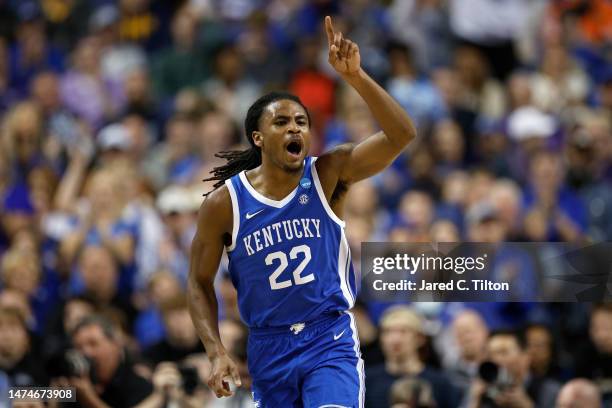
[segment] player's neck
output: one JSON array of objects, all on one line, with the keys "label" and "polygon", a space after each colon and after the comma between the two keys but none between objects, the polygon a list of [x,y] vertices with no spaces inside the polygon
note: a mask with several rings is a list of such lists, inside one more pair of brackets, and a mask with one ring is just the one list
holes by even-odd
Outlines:
[{"label": "player's neck", "polygon": [[277,200],[281,200],[294,190],[298,184],[303,172],[303,167],[295,171],[288,171],[272,164],[264,161],[260,167],[256,169],[251,173],[247,175],[252,186],[260,193],[267,197]]}]

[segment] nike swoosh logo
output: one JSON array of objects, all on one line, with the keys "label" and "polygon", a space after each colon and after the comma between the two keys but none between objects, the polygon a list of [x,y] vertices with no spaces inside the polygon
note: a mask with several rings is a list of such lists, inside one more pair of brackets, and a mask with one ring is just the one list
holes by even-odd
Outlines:
[{"label": "nike swoosh logo", "polygon": [[252,218],[264,210],[262,209],[254,213],[248,213],[246,214],[246,218],[247,220]]},{"label": "nike swoosh logo", "polygon": [[334,337],[334,341],[338,340],[344,333],[345,331],[344,329],[342,332],[337,335],[332,336]]}]

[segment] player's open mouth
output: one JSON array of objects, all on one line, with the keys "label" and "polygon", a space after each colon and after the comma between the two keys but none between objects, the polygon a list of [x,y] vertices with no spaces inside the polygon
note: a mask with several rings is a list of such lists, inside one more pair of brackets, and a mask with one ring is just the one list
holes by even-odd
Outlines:
[{"label": "player's open mouth", "polygon": [[296,140],[289,142],[286,147],[286,150],[292,158],[299,158],[302,151],[302,145],[301,141],[297,140]]}]

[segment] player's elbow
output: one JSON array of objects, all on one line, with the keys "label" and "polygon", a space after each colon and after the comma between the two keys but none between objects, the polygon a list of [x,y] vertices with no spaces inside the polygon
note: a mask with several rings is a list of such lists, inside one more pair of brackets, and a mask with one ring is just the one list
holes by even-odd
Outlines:
[{"label": "player's elbow", "polygon": [[403,124],[399,132],[400,136],[399,138],[402,144],[402,149],[406,147],[410,142],[416,138],[417,133],[416,129],[414,125],[411,121],[407,121],[409,122]]},{"label": "player's elbow", "polygon": [[398,153],[405,149],[411,141],[416,138],[416,130],[412,124],[407,124],[403,126],[392,132],[385,132],[385,136],[388,141]]}]

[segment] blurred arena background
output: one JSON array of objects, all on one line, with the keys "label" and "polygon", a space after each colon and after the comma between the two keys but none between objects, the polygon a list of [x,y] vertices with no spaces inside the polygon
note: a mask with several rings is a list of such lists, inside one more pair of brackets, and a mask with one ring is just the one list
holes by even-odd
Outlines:
[{"label": "blurred arena background", "polygon": [[[241,365],[244,386],[232,399],[216,400],[203,384],[209,367],[186,307],[184,291],[196,214],[209,184],[201,182],[220,161],[213,154],[245,143],[241,125],[249,105],[266,90],[286,89],[298,95],[311,110],[315,140],[313,155],[343,142],[358,142],[378,129],[360,96],[341,83],[327,64],[327,47],[322,27],[323,15],[333,14],[337,28],[359,44],[365,69],[401,103],[418,124],[419,138],[388,172],[352,187],[346,211],[347,233],[357,267],[361,241],[455,242],[550,241],[595,242],[612,241],[612,2],[605,0],[208,0],[166,1],[144,0],[0,0],[0,260],[0,406],[8,406],[8,386],[75,385],[81,406],[95,407],[98,399],[113,407],[148,406],[251,407],[245,350],[246,330],[240,323],[232,283],[222,270],[218,277],[222,338]],[[520,303],[387,305],[362,302],[356,309],[366,370],[366,407],[469,407],[479,362],[491,358],[520,382],[536,407],[595,407],[602,394],[612,407],[612,305]],[[65,354],[74,345],[81,354]]]}]

